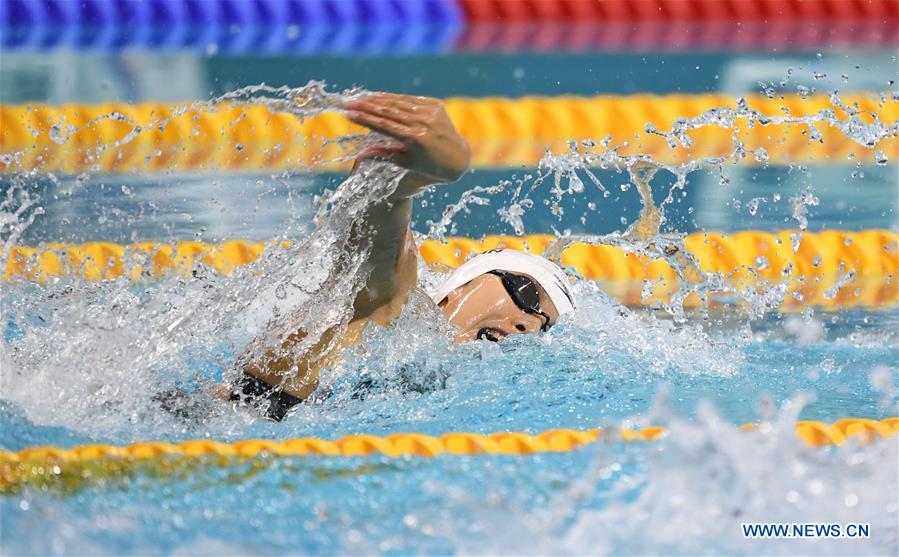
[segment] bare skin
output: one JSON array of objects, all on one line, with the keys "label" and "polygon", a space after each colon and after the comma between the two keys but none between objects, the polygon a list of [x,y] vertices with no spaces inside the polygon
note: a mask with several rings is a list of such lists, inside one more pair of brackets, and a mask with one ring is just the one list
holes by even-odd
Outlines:
[{"label": "bare skin", "polygon": [[[458,330],[453,340],[460,342],[475,340],[482,331],[487,330],[483,333],[488,340],[498,340],[513,334],[527,334],[541,331],[544,324],[544,317],[525,312],[517,307],[507,293],[499,276],[486,273],[455,289],[439,305],[445,317]],[[538,287],[540,294],[540,306],[549,317],[549,325],[554,325],[559,317],[558,311],[544,291]]]},{"label": "bare skin", "polygon": [[[417,249],[410,227],[413,197],[431,184],[454,182],[467,170],[470,158],[469,146],[457,131],[440,101],[436,99],[383,93],[378,93],[345,104],[347,117],[352,121],[387,136],[390,140],[379,147],[367,149],[359,158],[375,157],[390,160],[409,171],[388,200],[370,208],[365,216],[365,229],[369,231],[372,247],[369,262],[373,269],[366,284],[354,300],[352,320],[343,332],[330,328],[315,345],[301,357],[288,356],[290,346],[305,337],[305,331],[297,331],[282,343],[281,350],[269,349],[262,358],[246,363],[242,371],[272,385],[280,385],[285,393],[301,399],[307,398],[317,388],[320,370],[337,364],[348,347],[358,343],[367,324],[371,321],[384,326],[398,316],[410,293],[417,285]],[[521,311],[508,296],[498,276],[483,275],[453,291],[440,305],[448,321],[457,328],[456,341],[474,340],[482,329],[489,329],[488,339],[497,340],[510,334],[521,334],[540,331],[544,318]],[[541,292],[541,306],[554,324],[559,314],[545,293]]]}]

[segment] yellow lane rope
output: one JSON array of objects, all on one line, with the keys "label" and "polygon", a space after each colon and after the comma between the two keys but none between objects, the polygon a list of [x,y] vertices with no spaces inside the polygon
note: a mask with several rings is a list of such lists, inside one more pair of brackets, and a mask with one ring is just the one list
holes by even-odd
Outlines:
[{"label": "yellow lane rope", "polygon": [[[694,233],[686,237],[686,249],[695,256],[703,272],[722,272],[733,286],[743,289],[786,282],[790,293],[782,309],[810,304],[823,307],[878,306],[895,304],[899,299],[899,234],[886,230],[873,229],[854,232],[840,231],[805,232],[796,252],[792,251],[791,230],[775,233],[748,231],[726,234],[712,232]],[[91,280],[114,279],[126,275],[135,280],[172,271],[186,272],[199,261],[224,274],[255,261],[270,244],[235,240],[216,245],[193,242],[180,242],[174,245],[147,243],[127,245],[97,242],[78,245],[49,243],[40,247],[14,246],[9,250],[4,276],[6,280],[24,279],[44,281],[51,277],[77,275]],[[665,260],[649,260],[614,247],[574,244],[563,251],[562,264],[574,267],[586,278],[601,281],[609,292],[628,305],[662,301],[679,286],[675,272]],[[419,251],[427,263],[457,267],[471,254],[503,246],[540,254],[555,239],[547,234],[520,237],[488,236],[481,240],[450,238],[446,243],[423,241]],[[650,296],[644,300],[641,293],[644,281],[654,282]],[[698,300],[691,296],[687,305],[696,305]]]},{"label": "yellow lane rope", "polygon": [[[488,434],[456,432],[433,436],[416,433],[399,433],[385,436],[367,435],[349,435],[333,441],[316,438],[300,438],[284,440],[249,439],[232,442],[208,440],[191,440],[178,443],[156,442],[140,442],[125,446],[99,444],[83,445],[67,449],[55,447],[34,447],[15,452],[0,450],[0,493],[9,493],[21,484],[38,483],[102,461],[144,461],[163,458],[178,458],[196,461],[208,457],[221,457],[245,459],[263,456],[280,457],[318,456],[323,457],[362,457],[372,455],[383,455],[389,457],[434,457],[442,454],[461,455],[524,455],[547,452],[567,452],[600,440],[617,441],[654,441],[668,433],[665,427],[653,426],[637,430],[623,429],[607,431],[600,428],[588,430],[554,429],[534,435],[518,432],[503,432]],[[847,417],[832,424],[815,421],[798,421],[795,426],[797,436],[810,447],[840,445],[852,437],[861,443],[870,443],[879,438],[890,438],[899,433],[899,416],[880,420]],[[769,428],[770,424],[750,424],[743,425],[740,429],[746,431]],[[213,463],[227,467],[233,461],[220,459]],[[93,466],[89,474],[103,475],[103,470]],[[104,472],[108,474],[122,469],[115,466]]]},{"label": "yellow lane rope", "polygon": [[[86,171],[111,173],[214,169],[265,171],[315,166],[319,170],[345,169],[348,163],[326,163],[343,155],[336,144],[324,141],[365,131],[334,112],[301,120],[291,114],[273,113],[262,105],[219,105],[207,112],[188,111],[186,105],[108,103],[93,105],[0,105],[0,153],[17,161],[0,160],[0,172],[20,172],[35,169],[45,172],[79,173]],[[669,130],[678,119],[694,117],[713,107],[735,107],[737,97],[718,94],[648,95],[583,97],[447,98],[446,109],[464,137],[471,143],[473,167],[535,166],[548,146],[555,153],[567,152],[569,140],[610,138],[623,154],[651,154],[662,162],[679,162],[690,158],[726,155],[733,150],[732,130],[708,127],[691,131],[692,147],[671,147],[665,138],[643,131],[650,121],[658,130]],[[838,162],[871,160],[875,150],[851,140],[826,124],[817,124],[820,140],[804,125],[748,125],[744,118],[739,120],[741,131],[736,137],[750,154],[763,147],[773,162]],[[850,117],[823,95],[808,97],[747,95],[748,106],[768,116],[808,116],[830,108],[842,121]],[[894,125],[899,114],[899,103],[893,98],[881,98],[873,93],[843,97],[843,104],[857,108],[859,121],[871,124],[874,114],[888,125]],[[876,146],[893,161],[899,151],[899,138],[890,138]],[[752,154],[743,160],[750,165],[758,163]]]}]

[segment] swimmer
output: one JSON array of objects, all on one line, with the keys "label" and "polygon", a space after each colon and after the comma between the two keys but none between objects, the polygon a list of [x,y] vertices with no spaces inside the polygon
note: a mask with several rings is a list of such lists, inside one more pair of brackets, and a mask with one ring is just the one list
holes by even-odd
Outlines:
[{"label": "swimmer", "polygon": [[[303,330],[293,333],[278,347],[264,347],[262,337],[251,342],[241,363],[241,377],[228,388],[227,398],[257,406],[269,419],[280,421],[295,406],[311,395],[318,385],[319,371],[336,364],[346,348],[360,342],[364,328],[370,321],[384,326],[397,317],[417,283],[417,248],[410,227],[413,197],[432,184],[455,182],[469,166],[469,146],[451,122],[442,102],[436,99],[385,93],[378,93],[345,103],[346,115],[352,121],[390,138],[387,143],[364,151],[359,157],[387,159],[408,170],[390,198],[368,209],[365,218],[372,248],[368,259],[373,271],[354,301],[352,318],[346,330],[329,329],[307,353],[299,358],[291,353],[290,346],[305,337]],[[548,331],[564,313],[574,310],[564,271],[544,258],[512,250],[497,250],[476,256],[452,272],[431,296],[455,331],[454,340],[460,342],[482,339],[497,342],[509,335]]]}]

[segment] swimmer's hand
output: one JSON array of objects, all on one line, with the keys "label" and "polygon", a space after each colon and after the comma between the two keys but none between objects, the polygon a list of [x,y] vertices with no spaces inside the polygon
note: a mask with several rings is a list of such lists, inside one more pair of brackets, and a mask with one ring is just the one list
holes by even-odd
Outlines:
[{"label": "swimmer's hand", "polygon": [[422,176],[421,185],[439,182],[443,183],[455,181],[468,169],[470,155],[468,144],[456,129],[445,109],[442,101],[432,98],[384,93],[375,93],[368,96],[345,103],[346,115],[352,122],[369,128],[390,138],[383,144],[365,150],[359,157],[376,157],[385,158]]}]

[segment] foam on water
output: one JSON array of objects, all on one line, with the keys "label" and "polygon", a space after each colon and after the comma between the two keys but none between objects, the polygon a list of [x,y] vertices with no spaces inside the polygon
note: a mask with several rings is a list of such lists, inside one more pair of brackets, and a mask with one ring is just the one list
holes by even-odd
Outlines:
[{"label": "foam on water", "polygon": [[[709,406],[703,406],[696,421],[684,421],[669,414],[663,402],[637,424],[667,423],[672,436],[652,450],[624,453],[600,449],[594,451],[586,475],[569,482],[566,488],[550,496],[537,508],[524,508],[505,495],[492,494],[483,498],[460,492],[450,494],[456,504],[465,508],[473,523],[491,533],[486,552],[501,554],[664,554],[675,555],[718,554],[757,554],[762,546],[758,540],[743,538],[741,525],[745,523],[800,523],[871,524],[871,539],[785,539],[764,543],[764,554],[883,555],[896,550],[896,473],[897,443],[883,443],[870,447],[846,446],[831,450],[810,449],[795,442],[793,425],[804,403],[801,398],[788,402],[763,430],[745,434],[721,418]],[[458,536],[460,553],[485,552],[483,538]],[[437,519],[447,536],[457,532],[458,525],[447,512]]]}]

